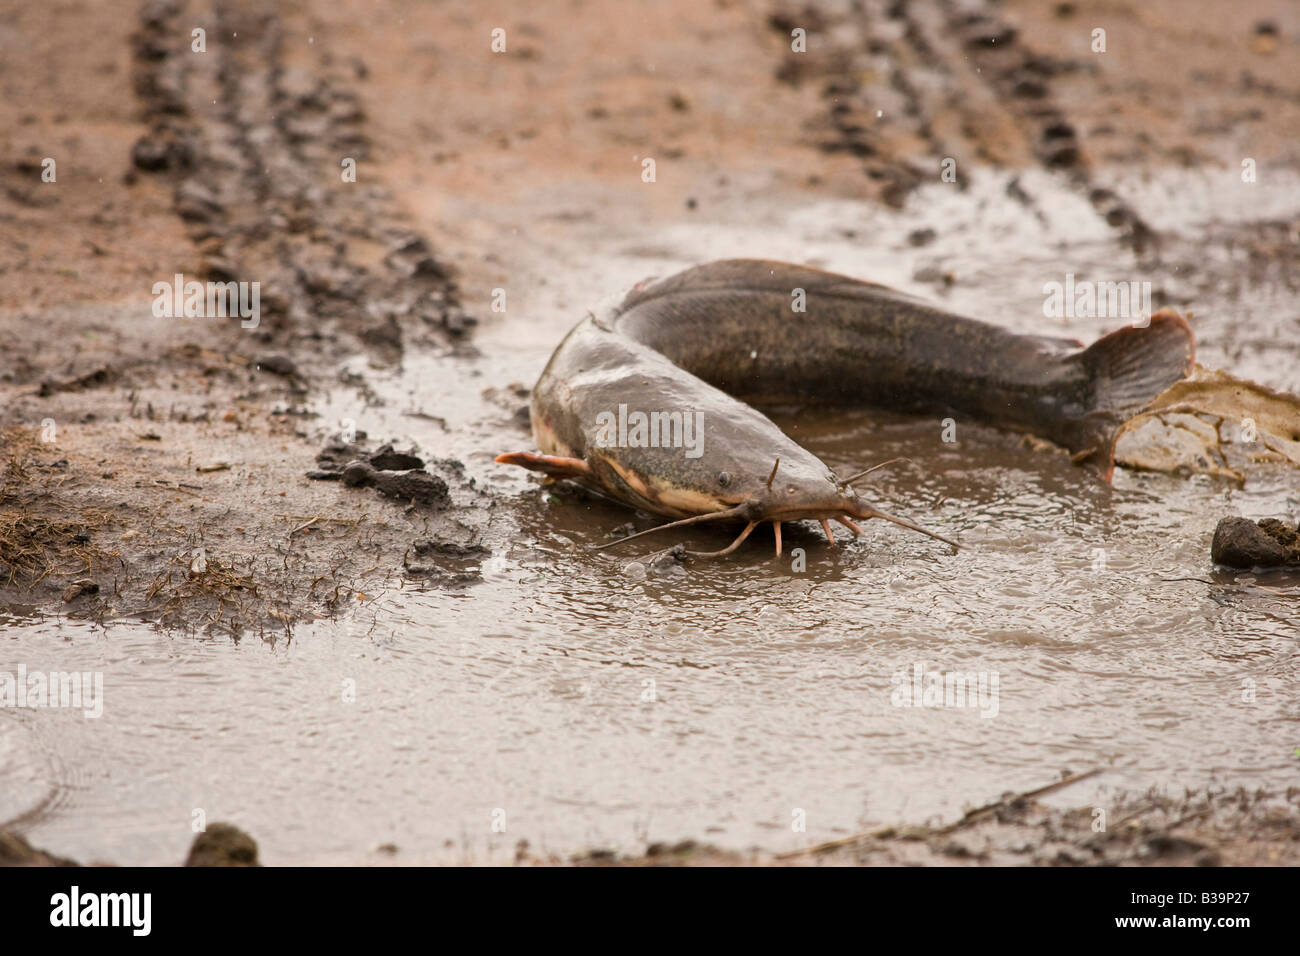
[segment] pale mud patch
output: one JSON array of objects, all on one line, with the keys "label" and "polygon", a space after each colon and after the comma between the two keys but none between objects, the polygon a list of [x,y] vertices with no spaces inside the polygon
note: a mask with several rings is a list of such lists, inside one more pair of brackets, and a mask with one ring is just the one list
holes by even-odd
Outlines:
[{"label": "pale mud patch", "polygon": [[1116,462],[1132,468],[1182,473],[1201,473],[1230,478],[1243,484],[1258,467],[1272,465],[1300,467],[1300,398],[1222,372],[1197,366],[1192,375],[1165,391],[1122,427],[1116,446]]}]

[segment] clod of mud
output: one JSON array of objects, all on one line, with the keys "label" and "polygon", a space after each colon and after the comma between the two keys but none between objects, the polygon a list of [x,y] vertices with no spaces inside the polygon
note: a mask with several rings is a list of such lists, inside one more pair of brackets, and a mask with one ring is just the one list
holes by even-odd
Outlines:
[{"label": "clod of mud", "polygon": [[104,366],[93,371],[61,382],[55,382],[48,380],[42,382],[37,397],[46,398],[60,392],[80,391],[100,387],[111,384],[117,380],[118,374],[112,367]]},{"label": "clod of mud", "polygon": [[[257,843],[252,837],[234,825],[219,822],[211,824],[195,838],[184,865],[188,867],[230,866],[235,867],[260,866]],[[0,866],[41,866],[78,867],[80,863],[71,859],[58,856],[32,846],[21,834],[6,828],[0,828]]]},{"label": "clod of mud", "polygon": [[[349,486],[377,485],[372,472],[401,472],[422,471],[427,463],[412,452],[398,452],[390,442],[371,452],[363,443],[367,433],[357,432],[357,441],[347,442],[337,439],[330,440],[316,457],[319,469],[307,472],[307,477],[316,480],[342,480]],[[463,478],[463,465],[456,460],[432,460],[430,464],[449,469],[459,478]],[[347,470],[353,465],[363,466],[353,469],[349,479]]]},{"label": "clod of mud", "polygon": [[187,144],[169,136],[160,133],[141,137],[133,146],[131,156],[134,168],[146,172],[155,173],[170,170],[179,172],[192,168],[194,161],[193,149]]},{"label": "clod of mud", "polygon": [[256,840],[240,829],[230,824],[218,822],[212,824],[195,838],[184,865],[188,867],[241,866],[260,866]]},{"label": "clod of mud", "polygon": [[490,550],[477,544],[463,544],[458,542],[425,540],[416,542],[413,547],[415,559],[408,553],[403,563],[408,576],[430,579],[442,587],[463,587],[481,582],[481,569],[476,565],[491,554]]},{"label": "clod of mud", "polygon": [[441,478],[423,471],[393,472],[378,470],[366,461],[357,460],[350,463],[344,468],[341,476],[344,484],[351,487],[374,487],[384,495],[432,508],[445,508],[451,503],[446,482]]},{"label": "clod of mud", "polygon": [[1197,365],[1193,373],[1152,400],[1144,410],[1123,425],[1116,439],[1116,462],[1133,468],[1180,473],[1203,473],[1231,478],[1244,484],[1256,466],[1263,464],[1300,465],[1300,440],[1295,423],[1300,420],[1300,397],[1275,390],[1221,371]]},{"label": "clod of mud", "polygon": [[369,456],[369,462],[375,469],[394,471],[404,471],[416,469],[423,469],[425,465],[424,461],[414,454],[397,452],[391,444],[386,444]]},{"label": "clod of mud", "polygon": [[368,437],[364,431],[357,431],[355,435],[356,441],[349,442],[338,439],[331,439],[317,455],[317,462],[321,470],[329,474],[327,479],[318,478],[316,473],[309,473],[308,477],[315,477],[319,480],[337,480],[345,466],[353,460],[365,458],[370,454],[362,443]]},{"label": "clod of mud", "polygon": [[463,544],[456,542],[427,540],[415,542],[414,546],[415,554],[423,556],[437,556],[461,560],[480,560],[489,556],[492,552],[485,547],[475,544]]},{"label": "clod of mud", "polygon": [[1227,517],[1220,520],[1214,534],[1211,550],[1212,560],[1217,564],[1240,569],[1300,566],[1300,531],[1276,519],[1266,518],[1256,522],[1240,517]]}]

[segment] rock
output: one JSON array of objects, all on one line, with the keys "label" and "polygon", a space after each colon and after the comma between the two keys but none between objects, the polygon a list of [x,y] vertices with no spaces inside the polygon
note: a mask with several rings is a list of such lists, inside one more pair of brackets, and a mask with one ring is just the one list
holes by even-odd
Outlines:
[{"label": "rock", "polygon": [[276,353],[261,356],[257,361],[257,365],[261,370],[285,377],[300,377],[299,371],[295,363],[285,355]]},{"label": "rock", "polygon": [[219,822],[211,825],[196,837],[184,865],[188,867],[233,866],[260,866],[257,844],[253,838],[237,827],[226,823]]},{"label": "rock", "polygon": [[1220,520],[1214,535],[1211,551],[1212,560],[1217,564],[1240,569],[1281,567],[1290,564],[1300,564],[1300,541],[1295,532],[1276,519],[1264,519],[1258,524],[1243,517],[1228,517]]},{"label": "rock", "polygon": [[169,146],[166,142],[145,136],[139,139],[132,148],[132,161],[135,167],[143,171],[154,172],[169,168],[170,154]]}]

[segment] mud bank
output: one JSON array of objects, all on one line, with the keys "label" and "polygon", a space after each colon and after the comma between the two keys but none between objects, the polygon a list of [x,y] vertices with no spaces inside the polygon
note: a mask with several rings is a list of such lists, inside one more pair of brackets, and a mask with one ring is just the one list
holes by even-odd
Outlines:
[{"label": "mud bank", "polygon": [[[223,866],[260,866],[256,841],[237,827],[219,822],[210,825],[196,836],[183,865],[208,867]],[[0,828],[0,866],[47,866],[72,867],[83,865],[73,860],[53,855],[32,846],[21,834],[6,828]],[[93,865],[112,865],[97,860]]]},{"label": "mud bank", "polygon": [[[462,550],[480,548],[475,524],[488,504],[456,461],[441,462],[439,508],[415,508],[350,484],[324,485],[306,480],[325,435],[357,432],[348,422],[322,423],[309,398],[332,386],[366,392],[364,377],[339,369],[348,355],[389,367],[409,348],[466,352],[474,319],[462,310],[451,274],[381,186],[344,179],[347,162],[366,164],[370,148],[356,86],[367,74],[363,60],[337,57],[326,45],[285,45],[286,23],[252,5],[220,4],[209,17],[181,1],[141,4],[137,18],[71,11],[20,14],[20,31],[47,36],[59,60],[91,34],[92,61],[59,74],[38,100],[48,108],[12,124],[10,155],[24,141],[60,155],[62,175],[43,197],[19,183],[25,159],[10,167],[9,210],[18,262],[5,271],[3,477],[0,481],[0,603],[59,608],[75,618],[143,618],[176,627],[230,632],[284,630],[297,620],[344,611],[368,591],[406,579],[403,560],[420,540]],[[261,289],[256,316],[159,316],[156,280],[171,285],[173,272],[185,283],[250,283]],[[198,54],[183,39],[200,19],[214,38],[210,53]],[[31,243],[16,237],[26,228],[60,240]],[[70,281],[50,291],[51,260]],[[7,73],[11,102],[21,78]],[[83,75],[100,77],[88,90]]]},{"label": "mud bank", "polygon": [[[650,844],[638,855],[597,848],[565,857],[535,851],[525,839],[515,846],[513,864],[517,866],[975,866],[1293,866],[1300,862],[1300,818],[1296,811],[1300,788],[1281,794],[1261,792],[1187,792],[1177,799],[1154,791],[1143,795],[1121,795],[1106,809],[1088,806],[1065,810],[1046,806],[1036,798],[1063,785],[1057,783],[1026,794],[1012,794],[970,811],[951,824],[895,825],[777,855],[757,848],[747,852],[728,850],[694,840]],[[256,841],[234,825],[215,823],[194,839],[184,866],[262,866]],[[0,866],[76,866],[81,864],[35,848],[18,833],[0,828]],[[375,850],[383,865],[420,862],[403,858],[402,847],[393,842]]]}]

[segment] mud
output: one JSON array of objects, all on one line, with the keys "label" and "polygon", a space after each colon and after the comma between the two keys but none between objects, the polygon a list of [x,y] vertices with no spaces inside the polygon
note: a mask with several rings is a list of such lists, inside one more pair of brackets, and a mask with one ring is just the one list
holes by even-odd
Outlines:
[{"label": "mud", "polygon": [[[256,840],[232,824],[218,822],[207,826],[196,836],[183,865],[193,867],[260,866]],[[53,855],[34,847],[20,834],[7,828],[0,828],[0,866],[44,866],[75,867],[83,864],[71,859]]]},{"label": "mud", "polygon": [[[1064,277],[1150,280],[1154,304],[1190,313],[1201,363],[1278,392],[1300,391],[1300,167],[1295,15],[1263,1],[1239,4],[1227,25],[1212,3],[1117,3],[1097,17],[1080,4],[933,2],[663,4],[616,19],[592,3],[458,10],[393,0],[371,17],[317,2],[279,8],[228,1],[15,8],[0,21],[0,468],[0,618],[15,655],[108,672],[116,710],[95,734],[45,715],[0,713],[0,760],[11,783],[0,816],[57,857],[171,865],[185,858],[195,802],[235,806],[267,862],[558,862],[671,861],[1012,863],[1295,862],[1292,723],[1296,574],[1214,569],[1209,548],[1220,517],[1298,519],[1288,411],[1263,392],[1246,398],[1281,439],[1179,474],[1121,469],[1112,489],[1085,484],[1064,454],[962,421],[956,445],[938,443],[939,422],[797,413],[777,422],[834,467],[855,470],[900,454],[916,463],[873,483],[884,504],[971,542],[961,556],[936,556],[881,529],[830,555],[811,528],[790,527],[785,544],[810,558],[806,577],[771,562],[768,541],[707,572],[682,561],[676,541],[651,557],[594,555],[584,547],[649,521],[569,488],[541,488],[491,461],[528,441],[527,391],[562,334],[605,296],[711,258],[757,256],[799,261],[897,286],[1025,333],[1096,339],[1117,321],[1044,317],[1042,284]],[[923,657],[1003,670],[1007,712],[997,721],[888,707],[889,672]],[[156,317],[152,287],[174,277],[261,282],[261,320]],[[1003,805],[949,833],[968,807],[1009,786],[1028,791],[1065,766],[1105,768],[1070,791]],[[1180,449],[1188,436],[1237,434],[1236,408],[1209,415],[1168,408],[1154,425]],[[1106,806],[1114,836],[1094,839],[1083,807]],[[485,23],[509,28],[510,54],[487,52]],[[359,706],[337,708],[339,680],[358,679]],[[790,832],[790,807],[813,803],[808,832]],[[510,808],[509,833],[486,832],[489,809]],[[236,760],[258,768],[257,780],[216,771]],[[662,706],[640,702],[644,679],[658,680]],[[58,160],[57,184],[40,181],[45,157]],[[1090,49],[1095,26],[1107,28],[1108,53]],[[795,27],[809,31],[806,54],[789,48]],[[195,26],[207,28],[207,53],[190,50]],[[657,182],[640,180],[644,158],[658,160]],[[692,545],[727,543],[703,530]]]},{"label": "mud", "polygon": [[[1120,795],[1113,806],[1114,819],[1090,805],[1063,810],[1043,804],[1037,797],[1062,785],[1057,783],[1028,794],[1009,793],[994,802],[969,810],[953,823],[899,824],[777,855],[759,848],[739,852],[694,840],[650,843],[639,855],[608,848],[592,848],[567,857],[535,850],[526,839],[515,844],[512,864],[518,866],[921,866],[1124,866],[1137,867],[1294,865],[1300,850],[1300,788],[1280,793],[1247,790],[1189,791],[1178,797],[1159,792]],[[261,866],[256,841],[238,827],[217,822],[195,837],[184,866]],[[0,828],[0,866],[76,866],[80,863],[36,849],[18,833]],[[396,856],[401,848],[391,843],[376,848],[377,853]]]},{"label": "mud", "polygon": [[[44,96],[66,112],[52,121],[117,144],[114,152],[72,147],[62,179],[81,191],[93,172],[101,231],[77,284],[92,307],[55,303],[52,318],[19,276],[46,272],[31,259],[6,271],[5,400],[3,526],[12,533],[0,550],[0,602],[58,607],[79,618],[143,618],[186,629],[261,632],[336,611],[366,589],[403,577],[400,557],[421,536],[474,545],[478,532],[431,517],[432,511],[479,497],[462,476],[453,476],[454,493],[439,475],[359,475],[353,484],[374,484],[401,501],[419,500],[427,506],[419,516],[385,505],[375,521],[351,494],[302,482],[316,416],[303,402],[337,378],[340,358],[359,353],[382,365],[399,360],[404,348],[460,349],[475,320],[460,307],[456,282],[382,188],[363,174],[370,153],[354,81],[366,71],[359,58],[340,63],[326,46],[285,51],[283,23],[254,5],[220,4],[209,24],[211,54],[195,55],[183,38],[196,14],[189,4],[163,1],[141,4],[137,19],[26,15],[24,30],[44,30],[62,44],[107,30],[109,51],[87,69],[113,78],[111,91],[135,107],[109,109],[107,126],[85,126],[102,106],[66,72]],[[138,279],[136,295],[100,308],[93,304],[114,292],[100,277],[112,273],[260,283],[262,311],[255,329],[220,317],[163,322],[151,317],[150,279]],[[84,214],[54,201],[38,227],[74,238]],[[165,268],[139,261],[155,229],[166,235]],[[341,156],[362,164],[357,183],[320,175],[323,167],[340,168]],[[52,116],[31,116],[15,126],[50,125]],[[230,471],[218,475],[207,464],[228,458]],[[245,44],[218,43],[221,34],[244,36]],[[121,141],[142,128],[127,154]]]},{"label": "mud", "polygon": [[1300,793],[1289,789],[1285,794],[1239,791],[1188,792],[1176,797],[1157,792],[1127,795],[1114,808],[1116,816],[1108,820],[1090,806],[1060,811],[1026,795],[1008,794],[998,801],[970,811],[954,823],[892,826],[783,854],[731,852],[694,841],[650,845],[642,856],[626,856],[606,850],[591,851],[572,859],[576,865],[670,866],[759,865],[898,866],[1134,866],[1141,867],[1290,865],[1296,858],[1300,827],[1296,806]]}]

